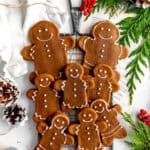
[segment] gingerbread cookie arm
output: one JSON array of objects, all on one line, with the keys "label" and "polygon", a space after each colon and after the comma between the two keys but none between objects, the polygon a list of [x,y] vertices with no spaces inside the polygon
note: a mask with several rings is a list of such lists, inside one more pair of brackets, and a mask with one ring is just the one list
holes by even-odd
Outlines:
[{"label": "gingerbread cookie arm", "polygon": [[118,45],[115,45],[115,49],[117,54],[118,52],[119,59],[123,59],[127,57],[128,55],[128,51],[127,47],[122,46]]},{"label": "gingerbread cookie arm", "polygon": [[81,36],[78,41],[78,45],[81,50],[86,51],[85,49],[86,43],[89,38],[88,36]]},{"label": "gingerbread cookie arm", "polygon": [[[58,91],[61,91],[63,87],[63,85],[65,81],[66,80],[57,80],[54,85],[54,89]],[[64,84],[64,86],[65,86],[65,85]]]},{"label": "gingerbread cookie arm", "polygon": [[21,54],[25,60],[34,60],[35,46],[36,45],[32,45],[30,46],[24,47],[22,51],[21,50]]},{"label": "gingerbread cookie arm", "polygon": [[67,134],[66,136],[65,134],[65,139],[64,144],[69,145],[73,145],[74,144],[74,140],[73,136]]},{"label": "gingerbread cookie arm", "polygon": [[80,125],[76,124],[73,124],[71,125],[70,125],[68,130],[70,134],[75,135],[77,131],[77,127]]},{"label": "gingerbread cookie arm", "polygon": [[100,131],[99,132],[101,133],[106,131],[108,127],[106,122],[104,121],[97,121],[96,123],[98,126]]},{"label": "gingerbread cookie arm", "polygon": [[44,122],[40,122],[37,126],[38,127],[36,127],[38,132],[42,134],[44,131],[48,129],[48,125]]},{"label": "gingerbread cookie arm", "polygon": [[120,88],[119,84],[113,81],[112,82],[112,90],[113,92],[117,92]]},{"label": "gingerbread cookie arm", "polygon": [[83,78],[86,83],[87,87],[87,89],[93,89],[95,86],[94,78],[93,80],[92,77],[88,76],[84,76]]},{"label": "gingerbread cookie arm", "polygon": [[74,38],[73,38],[70,36],[64,36],[66,37],[61,37],[62,44],[65,46],[65,50],[67,51],[75,47],[75,42]]},{"label": "gingerbread cookie arm", "polygon": [[28,98],[32,99],[34,102],[37,95],[38,90],[34,89],[29,89],[31,90],[28,90],[26,94]]},{"label": "gingerbread cookie arm", "polygon": [[122,107],[118,104],[113,105],[110,109],[114,109],[117,113],[121,113],[122,111]]}]

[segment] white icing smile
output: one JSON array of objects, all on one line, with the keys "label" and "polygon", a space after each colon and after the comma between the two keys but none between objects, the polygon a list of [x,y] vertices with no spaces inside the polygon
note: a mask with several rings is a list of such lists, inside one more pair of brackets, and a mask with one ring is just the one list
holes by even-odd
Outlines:
[{"label": "white icing smile", "polygon": [[91,119],[87,120],[82,119],[84,120],[82,121],[88,123],[93,121],[92,117]]},{"label": "white icing smile", "polygon": [[102,39],[106,39],[107,40],[112,39],[112,36],[108,37],[101,36],[101,34],[99,34],[99,37]]},{"label": "white icing smile", "polygon": [[74,78],[78,78],[80,75],[78,72],[76,75],[70,74],[70,77]]},{"label": "white icing smile", "polygon": [[38,36],[37,35],[37,40],[44,42],[51,40],[53,37],[53,33],[51,33],[48,39],[42,39]]},{"label": "white icing smile", "polygon": [[65,127],[63,126],[57,126],[55,123],[54,126],[55,127],[58,129],[63,129]]},{"label": "white icing smile", "polygon": [[94,106],[94,110],[95,108],[96,112],[101,113],[104,111],[104,107],[102,107],[101,111],[97,109],[99,108],[96,106]]},{"label": "white icing smile", "polygon": [[96,75],[100,78],[107,78],[107,75],[101,76],[103,75],[98,74]]},{"label": "white icing smile", "polygon": [[45,87],[49,86],[51,82],[48,82],[46,85],[40,84],[40,87]]}]

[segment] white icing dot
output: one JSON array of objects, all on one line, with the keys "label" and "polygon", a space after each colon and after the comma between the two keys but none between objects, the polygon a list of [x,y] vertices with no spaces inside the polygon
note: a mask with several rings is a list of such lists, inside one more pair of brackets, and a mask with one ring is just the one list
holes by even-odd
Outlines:
[{"label": "white icing dot", "polygon": [[48,44],[46,44],[45,47],[48,47]]},{"label": "white icing dot", "polygon": [[40,81],[44,81],[43,77],[42,79],[41,77]]},{"label": "white icing dot", "polygon": [[110,121],[106,120],[107,123]]},{"label": "white icing dot", "polygon": [[73,69],[70,69],[70,72],[73,72]]},{"label": "white icing dot", "polygon": [[64,120],[63,122],[62,120],[62,124],[65,124]]},{"label": "white icing dot", "polygon": [[102,117],[105,119],[106,119],[106,116]]},{"label": "white icing dot", "polygon": [[86,114],[83,114],[83,117],[86,117]]},{"label": "white icing dot", "polygon": [[100,95],[100,92],[97,92],[98,95]]},{"label": "white icing dot", "polygon": [[100,87],[101,86],[104,84],[100,83]]},{"label": "white icing dot", "polygon": [[46,95],[48,94],[44,94],[44,97],[48,96]]},{"label": "white icing dot", "polygon": [[103,26],[101,29],[102,30],[104,30]]},{"label": "white icing dot", "polygon": [[99,72],[102,72],[104,70],[100,69]]},{"label": "white icing dot", "polygon": [[87,127],[87,131],[88,130],[91,128]]},{"label": "white icing dot", "polygon": [[99,107],[103,106],[101,105],[103,104],[99,104]]},{"label": "white icing dot", "polygon": [[101,90],[101,88],[98,88],[98,90]]},{"label": "white icing dot", "polygon": [[105,56],[102,55],[99,57],[103,58]]},{"label": "white icing dot", "polygon": [[78,85],[76,84],[78,83],[74,83],[74,86]]},{"label": "white icing dot", "polygon": [[49,48],[47,51],[48,52],[50,52]]},{"label": "white icing dot", "polygon": [[76,69],[74,70],[77,72],[80,70]]},{"label": "white icing dot", "polygon": [[92,139],[90,138],[88,138],[88,141]]},{"label": "white icing dot", "polygon": [[53,144],[51,141],[50,143],[51,147]]},{"label": "white icing dot", "polygon": [[50,79],[46,78],[44,79],[47,81]]},{"label": "white icing dot", "polygon": [[47,108],[47,105],[44,105],[45,108]]},{"label": "white icing dot", "polygon": [[89,114],[87,115],[90,117],[93,115]]},{"label": "white icing dot", "polygon": [[74,94],[74,97],[77,97],[77,94]]},{"label": "white icing dot", "polygon": [[55,131],[54,135],[56,136],[57,134]]},{"label": "white icing dot", "polygon": [[94,106],[95,110],[97,107],[98,106]]},{"label": "white icing dot", "polygon": [[55,140],[55,137],[52,137],[52,140]]},{"label": "white icing dot", "polygon": [[74,91],[77,91],[76,87],[75,89],[74,87]]},{"label": "white icing dot", "polygon": [[101,46],[105,47],[107,45],[104,44]]},{"label": "white icing dot", "polygon": [[110,27],[108,30],[109,31],[111,31]]},{"label": "white icing dot", "polygon": [[44,102],[46,103],[47,101],[45,98]]},{"label": "white icing dot", "polygon": [[102,52],[103,54],[105,50],[102,50]]},{"label": "white icing dot", "polygon": [[38,31],[39,33],[43,31],[41,30],[40,28]]},{"label": "white icing dot", "polygon": [[90,132],[88,132],[88,135],[90,135]]},{"label": "white icing dot", "polygon": [[48,28],[45,28],[45,31],[48,31]]},{"label": "white icing dot", "polygon": [[107,74],[107,71],[105,69],[104,73]]},{"label": "white icing dot", "polygon": [[59,119],[55,120],[58,122],[59,122]]},{"label": "white icing dot", "polygon": [[51,57],[51,55],[48,55],[48,57]]},{"label": "white icing dot", "polygon": [[112,125],[108,124],[109,127]]}]

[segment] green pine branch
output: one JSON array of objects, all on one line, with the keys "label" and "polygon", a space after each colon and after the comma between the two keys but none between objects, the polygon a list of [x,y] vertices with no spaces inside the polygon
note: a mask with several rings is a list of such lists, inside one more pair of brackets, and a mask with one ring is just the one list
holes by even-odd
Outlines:
[{"label": "green pine branch", "polygon": [[146,69],[148,67],[148,63],[150,59],[150,23],[149,25],[150,19],[150,7],[146,9],[134,9],[128,11],[133,13],[133,12],[137,14],[135,17],[130,17],[126,18],[119,23],[118,22],[119,27],[121,30],[121,36],[119,43],[122,45],[126,45],[130,46],[132,40],[134,43],[138,43],[140,39],[140,37],[143,37],[143,42],[137,49],[133,50],[129,56],[129,57],[133,57],[133,60],[126,66],[127,72],[126,77],[128,77],[128,81],[127,83],[130,99],[130,104],[132,104],[133,96],[136,89],[136,84],[137,80],[140,84],[141,82],[141,76],[144,76],[144,71],[143,73],[142,67],[143,65]]},{"label": "green pine branch", "polygon": [[126,11],[134,2],[134,0],[97,0],[96,3],[96,4],[93,9],[91,13],[87,16],[85,20],[86,20],[91,16],[89,15],[96,13],[94,12],[99,12],[100,10],[104,8],[106,10],[106,14],[108,11],[110,15],[110,17],[114,16],[114,14],[116,14],[118,10],[120,11],[124,11],[122,10]]},{"label": "green pine branch", "polygon": [[128,113],[125,113],[121,115],[123,116],[123,117],[126,122],[128,122],[132,131],[131,132],[129,135],[130,141],[125,141],[127,145],[131,147],[132,149],[133,150],[150,150],[150,127],[149,127],[144,123],[142,121],[138,120],[137,125],[136,124]]}]

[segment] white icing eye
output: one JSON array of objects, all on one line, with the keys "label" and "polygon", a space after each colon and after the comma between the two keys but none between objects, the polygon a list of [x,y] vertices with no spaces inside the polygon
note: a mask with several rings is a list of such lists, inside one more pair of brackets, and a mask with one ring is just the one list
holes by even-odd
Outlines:
[{"label": "white icing eye", "polygon": [[70,72],[73,72],[73,69],[70,69]]},{"label": "white icing eye", "polygon": [[59,119],[55,120],[58,122],[59,122]]},{"label": "white icing eye", "polygon": [[50,79],[46,78],[44,79],[47,81]]},{"label": "white icing eye", "polygon": [[102,28],[101,26],[101,30],[104,30],[103,26]]},{"label": "white icing eye", "polygon": [[97,109],[97,106],[94,106],[95,109]]},{"label": "white icing eye", "polygon": [[76,69],[74,70],[77,72],[80,70]]},{"label": "white icing eye", "polygon": [[93,115],[89,114],[87,115],[90,117]]},{"label": "white icing eye", "polygon": [[110,27],[108,30],[109,31],[111,31]]},{"label": "white icing eye", "polygon": [[99,104],[99,107],[103,106],[101,105],[103,104]]},{"label": "white icing eye", "polygon": [[45,28],[45,31],[48,31],[48,28]]},{"label": "white icing eye", "polygon": [[105,69],[104,73],[107,74],[107,71]]},{"label": "white icing eye", "polygon": [[43,31],[40,29],[38,29],[39,34],[41,32]]},{"label": "white icing eye", "polygon": [[86,117],[86,114],[83,114],[83,117]]},{"label": "white icing eye", "polygon": [[99,71],[100,73],[104,71],[102,70],[101,68]]},{"label": "white icing eye", "polygon": [[62,120],[62,124],[65,124],[64,120],[63,122]]},{"label": "white icing eye", "polygon": [[42,78],[39,80],[42,82],[45,80]]}]

